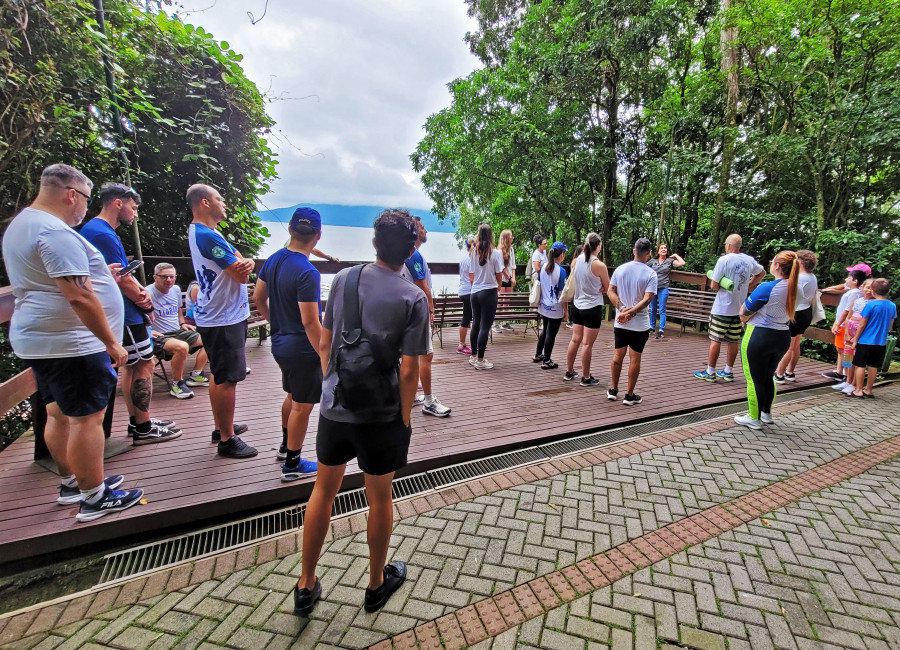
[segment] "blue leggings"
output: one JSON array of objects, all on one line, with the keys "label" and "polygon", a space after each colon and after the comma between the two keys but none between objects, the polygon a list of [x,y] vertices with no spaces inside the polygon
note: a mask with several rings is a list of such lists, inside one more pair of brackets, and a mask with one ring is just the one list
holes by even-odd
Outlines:
[{"label": "blue leggings", "polygon": [[650,321],[651,329],[654,329],[656,324],[657,308],[659,312],[659,329],[664,331],[666,323],[666,308],[669,291],[669,287],[665,287],[660,289],[650,302]]}]

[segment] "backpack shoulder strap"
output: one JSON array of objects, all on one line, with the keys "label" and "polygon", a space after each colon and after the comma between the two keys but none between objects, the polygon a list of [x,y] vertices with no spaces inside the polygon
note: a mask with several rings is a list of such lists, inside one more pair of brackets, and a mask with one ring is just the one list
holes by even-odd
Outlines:
[{"label": "backpack shoulder strap", "polygon": [[362,264],[352,269],[348,274],[347,280],[344,286],[343,299],[343,325],[345,331],[351,331],[357,329],[361,329],[361,316],[359,304],[359,284],[361,273],[366,264]]}]

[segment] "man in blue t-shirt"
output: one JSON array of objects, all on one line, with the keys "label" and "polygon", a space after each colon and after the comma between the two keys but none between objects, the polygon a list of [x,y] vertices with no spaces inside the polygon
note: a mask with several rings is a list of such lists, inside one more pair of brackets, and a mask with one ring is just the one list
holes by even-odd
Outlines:
[{"label": "man in blue t-shirt", "polygon": [[245,259],[215,228],[226,219],[226,205],[221,195],[214,187],[196,183],[188,188],[186,198],[193,215],[188,234],[190,251],[199,289],[194,314],[194,318],[208,356],[212,378],[209,387],[209,395],[216,428],[212,434],[212,442],[217,443],[217,455],[228,458],[247,458],[257,455],[257,450],[240,439],[237,434],[247,429],[246,425],[234,425],[234,413],[237,384],[245,379],[247,370],[245,348],[248,329],[249,307],[246,283],[255,266],[253,259]]},{"label": "man in blue t-shirt", "polygon": [[[150,334],[148,314],[153,312],[151,297],[132,274],[118,282],[124,301],[125,322],[121,341],[128,354],[126,366],[122,369],[123,395],[129,415],[128,431],[134,446],[162,442],[177,438],[182,434],[172,421],[159,420],[153,421],[150,414],[154,360],[152,339]],[[121,225],[131,226],[136,218],[141,201],[140,196],[135,190],[123,184],[111,182],[103,185],[100,190],[101,212],[81,228],[80,234],[100,251],[108,264],[119,264],[124,267],[129,263],[122,243],[114,230]]]},{"label": "man in blue t-shirt", "polygon": [[[855,371],[855,383],[856,389],[851,395],[860,398],[874,398],[872,391],[878,371],[883,363],[886,352],[887,337],[892,329],[897,315],[896,305],[888,299],[890,284],[887,279],[880,278],[873,281],[871,287],[875,298],[867,303],[860,314],[861,318],[856,335],[850,342],[850,346],[855,348],[852,371]],[[847,381],[853,381],[850,376]],[[868,367],[868,376],[865,375]]]},{"label": "man in blue t-shirt", "polygon": [[428,326],[429,342],[428,353],[419,359],[420,382],[423,392],[416,395],[415,405],[422,404],[422,413],[439,417],[448,417],[452,409],[442,404],[439,399],[432,394],[432,375],[433,347],[431,343],[431,322],[433,322],[434,310],[433,296],[431,290],[430,273],[428,266],[418,248],[427,241],[427,231],[419,217],[414,217],[418,230],[418,237],[414,252],[406,261],[401,273],[404,277],[424,291],[429,305],[430,321]]},{"label": "man in blue t-shirt", "polygon": [[260,313],[271,325],[272,352],[282,372],[282,385],[286,394],[282,407],[282,441],[277,458],[286,460],[282,467],[282,482],[288,482],[316,473],[317,463],[301,459],[301,451],[313,406],[321,399],[323,373],[318,350],[321,336],[320,275],[308,258],[321,236],[321,217],[317,211],[306,206],[295,209],[289,225],[291,238],[287,245],[268,258],[260,271],[254,292],[255,301]]}]

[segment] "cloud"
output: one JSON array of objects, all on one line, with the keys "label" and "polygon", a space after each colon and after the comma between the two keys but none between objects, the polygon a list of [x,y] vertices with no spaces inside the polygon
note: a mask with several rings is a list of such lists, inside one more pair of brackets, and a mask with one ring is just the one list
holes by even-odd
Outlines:
[{"label": "cloud", "polygon": [[[409,156],[424,133],[422,127],[428,116],[449,104],[448,82],[467,74],[479,64],[462,41],[466,31],[473,29],[462,0],[352,2],[343,0],[321,3],[269,0],[265,17],[253,26],[246,12],[251,11],[258,20],[266,0],[218,0],[210,10],[182,15],[185,21],[200,25],[244,55],[244,70],[273,100],[267,108],[277,124],[271,143],[279,154],[278,178],[263,201],[270,208],[304,202],[327,202],[354,205],[403,205],[425,209],[431,205],[410,165]],[[188,0],[182,4],[187,12],[209,6],[209,0]]]}]

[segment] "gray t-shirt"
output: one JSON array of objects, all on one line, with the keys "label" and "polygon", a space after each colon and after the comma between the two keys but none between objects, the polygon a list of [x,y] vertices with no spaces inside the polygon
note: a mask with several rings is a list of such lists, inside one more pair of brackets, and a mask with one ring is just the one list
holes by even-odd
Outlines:
[{"label": "gray t-shirt", "polygon": [[[657,274],[644,263],[633,260],[617,267],[610,279],[610,286],[616,287],[616,292],[623,307],[629,307],[635,305],[641,301],[646,293],[657,294]],[[624,323],[615,322],[613,327],[635,331],[646,331],[650,329],[649,302],[628,321]],[[616,318],[620,310],[616,309]]]},{"label": "gray t-shirt", "polygon": [[95,247],[56,216],[40,210],[25,208],[12,220],[3,236],[2,253],[15,298],[15,308],[10,324],[10,340],[14,351],[19,358],[34,359],[85,356],[106,350],[105,345],[84,325],[58,287],[54,278],[73,276],[88,276],[113,333],[119,337],[124,330],[124,307],[122,295],[102,255]]},{"label": "gray t-shirt", "polygon": [[173,285],[167,294],[163,293],[157,288],[154,282],[145,287],[152,301],[155,317],[152,323],[152,329],[161,333],[175,332],[181,329],[178,314],[181,304],[181,291],[179,285]]},{"label": "gray t-shirt", "polygon": [[[359,285],[359,299],[362,328],[384,359],[399,360],[401,356],[421,356],[427,354],[429,341],[429,313],[427,300],[423,291],[402,277],[400,273],[370,263],[362,272]],[[361,416],[345,409],[335,400],[334,389],[338,382],[334,360],[340,346],[343,327],[343,299],[344,285],[350,269],[346,269],[334,276],[322,326],[332,332],[332,342],[328,365],[324,376],[320,414],[330,420],[349,423],[390,422],[398,417],[396,406],[399,400],[399,373],[392,374],[391,385],[395,395],[389,399],[374,394],[371,400],[387,405],[383,409]]]},{"label": "gray t-shirt", "polygon": [[817,279],[813,274],[809,273],[801,272],[798,278],[798,289],[797,300],[795,310],[798,311],[810,308],[816,296],[818,288]]},{"label": "gray t-shirt", "polygon": [[657,289],[660,290],[669,287],[669,276],[675,261],[676,261],[674,257],[670,257],[659,263],[658,258],[653,258],[647,262],[647,266],[654,270],[657,274]]},{"label": "gray t-shirt", "polygon": [[753,277],[765,269],[752,257],[743,253],[727,253],[719,258],[714,268],[711,279],[718,283],[724,277],[729,278],[734,284],[732,291],[728,291],[723,288],[718,289],[711,313],[717,315],[736,316],[740,314],[740,309],[747,297],[750,283]]}]

